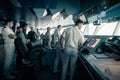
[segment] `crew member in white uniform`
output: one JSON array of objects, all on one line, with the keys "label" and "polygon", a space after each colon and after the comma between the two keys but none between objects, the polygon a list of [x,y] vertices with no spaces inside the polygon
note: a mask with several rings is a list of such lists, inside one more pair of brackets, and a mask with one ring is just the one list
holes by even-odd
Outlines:
[{"label": "crew member in white uniform", "polygon": [[14,40],[16,37],[15,33],[13,32],[11,28],[13,27],[13,21],[11,20],[7,20],[7,22],[4,29],[2,31],[3,38],[4,40],[4,44],[5,56],[4,69],[4,73],[3,73],[5,77],[5,78],[9,79],[13,79],[13,76],[11,74],[11,70],[12,72],[11,68],[13,65],[12,64],[13,58],[15,51]]},{"label": "crew member in white uniform", "polygon": [[48,49],[52,49],[51,46],[52,37],[50,33],[51,29],[50,27],[47,27],[47,32],[45,33],[45,37],[44,41],[45,39],[45,44],[47,48]]},{"label": "crew member in white uniform", "polygon": [[37,29],[36,38],[38,40],[40,40],[40,34],[39,29]]},{"label": "crew member in white uniform", "polygon": [[61,52],[60,39],[60,35],[61,37],[60,31],[62,27],[63,26],[59,25],[58,26],[53,35],[53,37],[54,41],[53,39],[56,50],[56,58],[55,59],[53,72],[58,72],[58,67],[61,57]]},{"label": "crew member in white uniform", "polygon": [[62,35],[61,44],[62,48],[63,48],[62,63],[62,75],[61,80],[66,80],[66,75],[69,62],[70,62],[70,76],[69,80],[72,80],[73,78],[76,65],[76,63],[78,55],[78,50],[81,46],[82,48],[82,46],[84,42],[84,37],[81,31],[79,30],[82,28],[83,22],[84,21],[78,20],[75,22],[75,26],[71,28],[69,28],[65,30],[64,31]]}]

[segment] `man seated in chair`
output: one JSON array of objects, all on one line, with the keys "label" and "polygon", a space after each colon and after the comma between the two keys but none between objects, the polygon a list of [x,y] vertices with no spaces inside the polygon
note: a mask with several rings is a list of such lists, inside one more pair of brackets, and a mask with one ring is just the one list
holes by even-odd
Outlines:
[{"label": "man seated in chair", "polygon": [[28,51],[27,45],[29,41],[26,39],[22,31],[22,28],[21,27],[17,27],[17,31],[16,34],[17,38],[15,40],[15,45],[17,53],[16,67],[17,70],[20,70],[21,65],[23,57],[24,59],[25,57],[25,56]]}]

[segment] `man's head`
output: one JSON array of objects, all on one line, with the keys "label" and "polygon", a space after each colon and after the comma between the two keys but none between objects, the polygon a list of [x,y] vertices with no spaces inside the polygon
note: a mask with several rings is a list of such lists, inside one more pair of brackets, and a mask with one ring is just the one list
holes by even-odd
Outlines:
[{"label": "man's head", "polygon": [[17,27],[17,31],[20,32],[22,32],[22,28],[21,27]]},{"label": "man's head", "polygon": [[81,20],[79,19],[75,22],[75,26],[78,26],[80,30],[82,27],[82,25],[85,23]]},{"label": "man's head", "polygon": [[39,29],[37,29],[37,32],[39,32]]},{"label": "man's head", "polygon": [[33,27],[31,27],[31,31],[34,31]]},{"label": "man's head", "polygon": [[24,24],[23,27],[23,29],[26,29],[30,26],[28,24]]},{"label": "man's head", "polygon": [[57,25],[59,26],[57,27],[59,31],[63,28],[62,27],[61,25]]},{"label": "man's head", "polygon": [[47,27],[47,31],[50,32],[51,28],[49,27]]},{"label": "man's head", "polygon": [[13,22],[14,24],[13,20],[7,20],[6,23],[7,26],[11,28],[13,27]]}]

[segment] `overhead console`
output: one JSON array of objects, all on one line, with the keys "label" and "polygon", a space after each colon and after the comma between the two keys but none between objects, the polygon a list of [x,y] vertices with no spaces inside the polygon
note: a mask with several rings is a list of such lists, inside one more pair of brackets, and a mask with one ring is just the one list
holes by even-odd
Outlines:
[{"label": "overhead console", "polygon": [[119,0],[114,0],[116,1],[112,0],[102,0],[98,3],[95,4],[99,4],[94,6],[93,6],[85,11],[86,17],[88,18],[88,22],[91,23],[93,23],[95,25],[100,25],[101,22],[114,22],[120,20],[120,5]]},{"label": "overhead console", "polygon": [[119,3],[115,5],[107,10],[106,11],[106,15],[102,18],[104,19],[108,22],[111,22],[120,20],[120,3]]}]

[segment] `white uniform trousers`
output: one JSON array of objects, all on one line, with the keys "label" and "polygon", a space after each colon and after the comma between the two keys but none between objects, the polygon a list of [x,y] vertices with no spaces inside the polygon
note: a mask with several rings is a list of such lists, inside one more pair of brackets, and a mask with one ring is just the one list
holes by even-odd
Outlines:
[{"label": "white uniform trousers", "polygon": [[14,43],[6,43],[4,44],[5,56],[4,69],[4,76],[6,76],[10,75],[11,71],[11,67],[13,66],[12,61],[13,63],[13,57],[15,52],[15,48]]},{"label": "white uniform trousers", "polygon": [[69,47],[65,48],[65,49],[62,56],[62,75],[61,80],[66,80],[66,75],[68,68],[67,70],[69,63],[70,60],[70,79],[68,80],[72,80],[73,78],[74,73],[76,65],[76,63],[78,55],[78,50],[76,49],[70,48],[72,47]]},{"label": "white uniform trousers", "polygon": [[58,68],[61,58],[62,53],[61,52],[61,48],[59,43],[57,42],[55,46],[56,46],[56,55],[55,59],[53,72],[58,72],[59,71]]},{"label": "white uniform trousers", "polygon": [[48,49],[52,49],[51,46],[51,41],[49,41],[48,44]]}]

